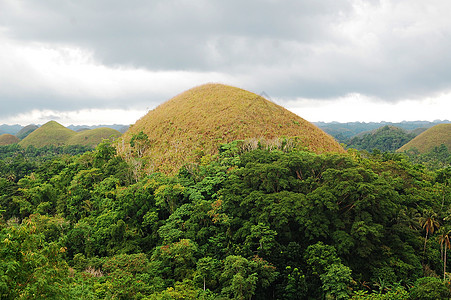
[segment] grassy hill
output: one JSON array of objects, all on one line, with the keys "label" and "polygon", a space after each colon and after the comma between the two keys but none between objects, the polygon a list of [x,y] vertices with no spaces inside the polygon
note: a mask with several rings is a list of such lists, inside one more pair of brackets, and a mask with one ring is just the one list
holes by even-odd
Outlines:
[{"label": "grassy hill", "polygon": [[449,149],[451,149],[451,123],[446,124],[440,124],[428,129],[400,148],[397,152],[403,152],[412,149],[416,148],[420,153],[425,153],[431,151],[434,147],[439,146],[443,143]]},{"label": "grassy hill", "polygon": [[346,142],[348,148],[354,148],[360,150],[364,150],[371,151],[375,149],[382,151],[395,151],[415,137],[415,135],[395,126],[386,125],[382,127],[365,134],[360,134],[354,137]]},{"label": "grassy hill", "polygon": [[21,146],[26,147],[32,145],[36,147],[41,147],[51,145],[57,146],[61,146],[65,145],[68,140],[77,133],[67,128],[60,124],[55,121],[49,121],[31,133],[24,139],[19,143]]},{"label": "grassy hill", "polygon": [[41,147],[49,145],[61,146],[72,145],[81,145],[94,147],[104,139],[121,137],[121,132],[114,129],[104,127],[80,131],[82,132],[76,132],[54,121],[50,121],[37,129],[31,133],[19,143],[21,146],[26,147],[30,145],[37,147]]},{"label": "grassy hill", "polygon": [[135,123],[123,136],[123,146],[122,153],[126,153],[132,136],[142,131],[149,136],[151,147],[146,154],[150,157],[154,168],[162,171],[169,172],[176,170],[185,163],[194,161],[202,155],[216,154],[219,144],[240,140],[255,138],[263,138],[268,140],[283,137],[297,137],[301,145],[317,153],[326,152],[344,152],[343,148],[331,137],[314,125],[282,107],[248,91],[234,87],[218,84],[206,84],[186,91],[178,95],[151,111]]},{"label": "grassy hill", "polygon": [[39,128],[39,126],[32,124],[31,124],[22,128],[16,135],[20,140],[24,139],[25,138],[31,133],[35,130]]},{"label": "grassy hill", "polygon": [[104,128],[99,128],[88,130],[83,130],[70,137],[66,143],[68,145],[82,145],[94,147],[98,144],[104,139],[113,138],[117,138],[121,136],[121,133],[115,129],[103,127]]},{"label": "grassy hill", "polygon": [[428,121],[405,121],[397,123],[389,122],[381,121],[383,122],[349,122],[345,123],[333,122],[315,122],[314,124],[327,133],[331,135],[337,140],[341,142],[347,143],[350,139],[360,134],[365,134],[382,127],[386,125],[398,127],[416,135],[420,134],[423,131],[436,125],[449,123],[451,121],[445,120],[437,120],[432,122]]},{"label": "grassy hill", "polygon": [[0,146],[8,145],[18,143],[20,141],[16,136],[9,134],[4,134],[0,135]]}]

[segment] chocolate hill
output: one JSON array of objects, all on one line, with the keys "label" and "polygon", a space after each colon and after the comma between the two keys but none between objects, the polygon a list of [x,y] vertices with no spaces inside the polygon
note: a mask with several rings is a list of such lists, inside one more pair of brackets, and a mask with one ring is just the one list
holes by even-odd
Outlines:
[{"label": "chocolate hill", "polygon": [[87,146],[94,147],[98,144],[104,139],[108,139],[110,138],[115,139],[123,135],[118,131],[112,128],[100,127],[101,128],[90,129],[81,131],[76,133],[76,135],[70,137],[66,143],[68,145],[82,145]]},{"label": "chocolate hill", "polygon": [[55,121],[51,121],[46,123],[31,133],[19,143],[21,146],[26,147],[31,145],[37,147],[41,147],[51,145],[57,146],[80,145],[94,147],[104,139],[111,138],[116,138],[122,135],[119,131],[109,128],[98,128],[90,130],[85,130],[80,132],[76,132],[68,128],[67,128]]},{"label": "chocolate hill", "polygon": [[76,132],[67,128],[55,121],[49,121],[37,129],[32,132],[18,144],[22,145],[20,146],[26,147],[31,145],[37,147],[41,147],[50,145],[59,146],[64,146],[69,138],[77,134]]},{"label": "chocolate hill", "polygon": [[4,134],[0,135],[0,146],[8,145],[17,143],[21,140],[15,136],[10,134]]},{"label": "chocolate hill", "polygon": [[151,146],[144,155],[151,159],[153,169],[171,173],[178,169],[186,163],[193,162],[201,155],[209,155],[217,153],[218,145],[236,140],[242,140],[255,138],[269,140],[284,137],[296,137],[301,146],[316,153],[329,152],[344,152],[343,148],[331,137],[311,123],[282,107],[254,93],[235,87],[218,84],[208,84],[193,88],[178,95],[149,112],[139,120],[123,135],[121,153],[125,154],[130,150],[129,146],[132,136],[142,131],[148,135]]},{"label": "chocolate hill", "polygon": [[397,152],[403,152],[412,149],[416,148],[420,153],[425,153],[431,151],[435,147],[439,146],[443,143],[449,149],[451,149],[451,122],[446,124],[439,124],[432,127],[423,132],[417,136],[409,142],[401,147]]}]

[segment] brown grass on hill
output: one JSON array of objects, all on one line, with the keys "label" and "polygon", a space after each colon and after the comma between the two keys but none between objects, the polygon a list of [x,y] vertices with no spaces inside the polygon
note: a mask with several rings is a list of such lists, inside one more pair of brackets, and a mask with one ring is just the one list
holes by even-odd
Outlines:
[{"label": "brown grass on hill", "polygon": [[434,147],[439,146],[443,143],[449,149],[451,149],[451,122],[446,124],[439,124],[432,127],[423,132],[417,136],[408,143],[404,145],[396,151],[403,152],[412,149],[416,148],[420,153],[425,153],[431,151]]},{"label": "brown grass on hill", "polygon": [[1,135],[0,136],[0,146],[8,145],[17,143],[21,140],[20,139],[13,135],[9,134],[3,134]]},{"label": "brown grass on hill", "polygon": [[146,155],[150,157],[154,170],[172,173],[186,163],[194,161],[204,155],[211,155],[217,153],[218,144],[253,138],[272,139],[283,137],[297,137],[306,148],[317,153],[328,152],[344,152],[343,148],[331,137],[312,124],[282,107],[255,94],[245,90],[220,84],[206,84],[186,91],[159,106],[137,121],[123,136],[120,150],[124,155],[129,149],[129,143],[133,135],[142,131],[149,136],[151,146]]}]

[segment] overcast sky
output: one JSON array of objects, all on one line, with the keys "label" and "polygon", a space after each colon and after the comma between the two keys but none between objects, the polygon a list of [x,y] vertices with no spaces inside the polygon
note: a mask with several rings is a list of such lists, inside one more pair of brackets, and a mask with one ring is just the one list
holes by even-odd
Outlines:
[{"label": "overcast sky", "polygon": [[230,84],[259,94],[265,92],[274,101],[310,121],[389,121],[451,119],[451,0],[369,0],[365,1],[343,0],[248,0],[232,1],[204,0],[0,0],[0,123],[41,124],[53,119],[63,124],[130,124],[161,103],[192,87],[211,82]]}]

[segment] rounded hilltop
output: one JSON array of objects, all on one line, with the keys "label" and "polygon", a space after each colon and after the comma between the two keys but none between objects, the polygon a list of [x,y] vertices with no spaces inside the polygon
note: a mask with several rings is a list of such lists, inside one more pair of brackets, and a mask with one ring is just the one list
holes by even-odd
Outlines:
[{"label": "rounded hilltop", "polygon": [[104,139],[115,139],[123,135],[118,131],[114,129],[105,127],[98,127],[100,128],[82,130],[82,131],[78,132],[67,140],[66,145],[81,145],[88,146],[94,148],[98,144]]},{"label": "rounded hilltop", "polygon": [[398,152],[402,152],[414,149],[416,149],[421,153],[426,153],[443,144],[449,149],[451,149],[451,123],[446,123],[444,124],[439,124],[432,127],[423,132],[397,150]]},{"label": "rounded hilltop", "polygon": [[121,153],[127,153],[132,137],[142,131],[148,136],[151,144],[145,155],[150,157],[154,170],[159,170],[165,172],[173,172],[179,169],[185,163],[193,162],[202,155],[209,155],[217,153],[219,145],[236,140],[257,139],[272,139],[284,137],[297,137],[302,146],[316,153],[329,152],[344,152],[343,148],[331,137],[311,123],[282,107],[254,93],[238,88],[221,84],[206,84],[186,91],[167,101],[148,113],[140,119],[123,135]]},{"label": "rounded hilltop", "polygon": [[19,143],[21,146],[26,147],[30,146],[41,147],[52,145],[57,146],[63,146],[70,137],[76,135],[76,132],[71,130],[67,128],[55,121],[49,121],[40,127],[36,129],[32,132]]},{"label": "rounded hilltop", "polygon": [[32,146],[37,147],[50,146],[48,145],[58,146],[81,145],[93,148],[104,139],[112,138],[115,139],[122,135],[119,131],[109,128],[104,128],[104,127],[78,132],[76,132],[62,125],[55,121],[50,121],[33,131],[21,141],[19,143],[22,147]]},{"label": "rounded hilltop", "polygon": [[20,140],[16,136],[9,134],[4,134],[0,135],[0,146],[8,145],[13,144],[15,144],[19,142]]}]

